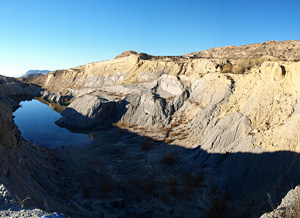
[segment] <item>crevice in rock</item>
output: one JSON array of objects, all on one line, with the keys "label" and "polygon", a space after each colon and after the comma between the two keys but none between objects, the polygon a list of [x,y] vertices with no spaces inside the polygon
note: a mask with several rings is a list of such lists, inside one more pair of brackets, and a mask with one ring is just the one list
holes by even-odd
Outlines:
[{"label": "crevice in rock", "polygon": [[280,66],[280,67],[282,71],[282,75],[285,76],[286,74],[286,70],[284,66]]}]

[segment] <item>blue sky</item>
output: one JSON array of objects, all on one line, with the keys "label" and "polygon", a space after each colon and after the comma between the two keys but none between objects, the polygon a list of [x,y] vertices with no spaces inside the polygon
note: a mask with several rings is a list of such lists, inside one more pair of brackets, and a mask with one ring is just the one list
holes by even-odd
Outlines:
[{"label": "blue sky", "polygon": [[20,75],[31,69],[45,69],[52,70],[68,68],[93,62],[110,59],[127,50],[134,50],[155,55],[179,55],[195,51],[205,50],[214,47],[255,43],[271,40],[286,40],[293,39],[300,40],[300,30],[299,26],[300,18],[299,7],[300,9],[300,0],[271,1],[267,0],[263,1],[223,0],[212,1],[190,0],[154,0],[150,1],[124,0],[23,0],[0,0],[0,74],[14,76]]}]

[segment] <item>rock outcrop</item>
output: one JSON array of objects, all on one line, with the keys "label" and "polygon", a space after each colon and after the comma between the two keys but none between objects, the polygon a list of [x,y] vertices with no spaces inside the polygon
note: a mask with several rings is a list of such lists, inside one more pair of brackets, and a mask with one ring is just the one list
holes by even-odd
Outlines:
[{"label": "rock outcrop", "polygon": [[[299,206],[300,187],[298,186],[294,187],[296,188],[290,190],[287,194],[282,200],[280,204],[276,209],[271,212],[263,214],[261,217],[262,218],[276,218],[293,217],[297,217],[299,214],[300,213],[299,208],[300,204]],[[274,203],[272,200],[272,196],[269,195],[270,207],[275,207]]]},{"label": "rock outcrop", "polygon": [[72,95],[61,95],[61,93],[52,92],[46,91],[42,91],[41,94],[43,99],[45,99],[51,102],[55,102],[62,103],[70,101],[72,99]]},{"label": "rock outcrop", "polygon": [[109,101],[106,99],[100,98],[96,96],[90,95],[85,95],[85,96],[77,98],[60,114],[64,116],[57,121],[56,120],[56,124],[72,129],[87,129],[103,125],[109,125],[117,121],[117,117],[118,111],[121,106],[124,102]]},{"label": "rock outcrop", "polygon": [[42,89],[38,86],[31,84],[26,84],[22,83],[16,79],[14,78],[9,77],[5,77],[0,75],[0,97],[5,96],[22,96],[26,95],[37,96],[40,94],[41,90]]}]

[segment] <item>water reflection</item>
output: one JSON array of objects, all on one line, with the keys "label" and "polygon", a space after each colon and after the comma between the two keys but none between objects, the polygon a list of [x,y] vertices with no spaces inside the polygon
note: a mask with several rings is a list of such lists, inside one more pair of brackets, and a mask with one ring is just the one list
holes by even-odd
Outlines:
[{"label": "water reflection", "polygon": [[41,146],[45,146],[51,148],[59,148],[59,147],[72,145],[77,146],[83,146],[91,143],[92,141],[87,135],[80,133],[73,133],[66,129],[58,126],[54,123],[57,120],[62,116],[59,113],[51,109],[48,105],[44,104],[37,100],[34,99],[30,101],[24,101],[20,102],[21,107],[16,110],[13,114],[15,116],[14,120],[21,132],[23,137],[28,141],[30,141],[37,145]]}]

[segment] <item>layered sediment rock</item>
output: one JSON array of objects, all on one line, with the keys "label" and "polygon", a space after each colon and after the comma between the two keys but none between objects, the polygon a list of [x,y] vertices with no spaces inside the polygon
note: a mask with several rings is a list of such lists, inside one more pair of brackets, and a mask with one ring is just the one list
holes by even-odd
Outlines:
[{"label": "layered sediment rock", "polygon": [[[69,128],[87,128],[111,124],[118,122],[127,123],[129,129],[145,135],[160,136],[162,140],[191,149],[190,153],[178,163],[185,169],[205,168],[209,171],[221,190],[229,191],[234,197],[244,199],[254,198],[261,203],[266,198],[265,193],[269,192],[279,200],[287,191],[292,183],[297,185],[300,181],[298,164],[299,140],[299,101],[300,97],[299,78],[300,66],[298,49],[299,41],[288,41],[286,42],[270,42],[238,47],[218,48],[178,57],[158,57],[136,52],[127,52],[109,61],[98,62],[75,68],[57,71],[26,80],[48,90],[73,97],[73,103],[62,113],[63,117],[58,123]],[[236,63],[243,68],[242,74],[224,70],[226,65],[232,68]],[[238,62],[242,58],[253,59],[262,58],[254,64],[250,61]],[[242,67],[241,63],[252,63]],[[136,131],[136,126],[142,127]]]}]

